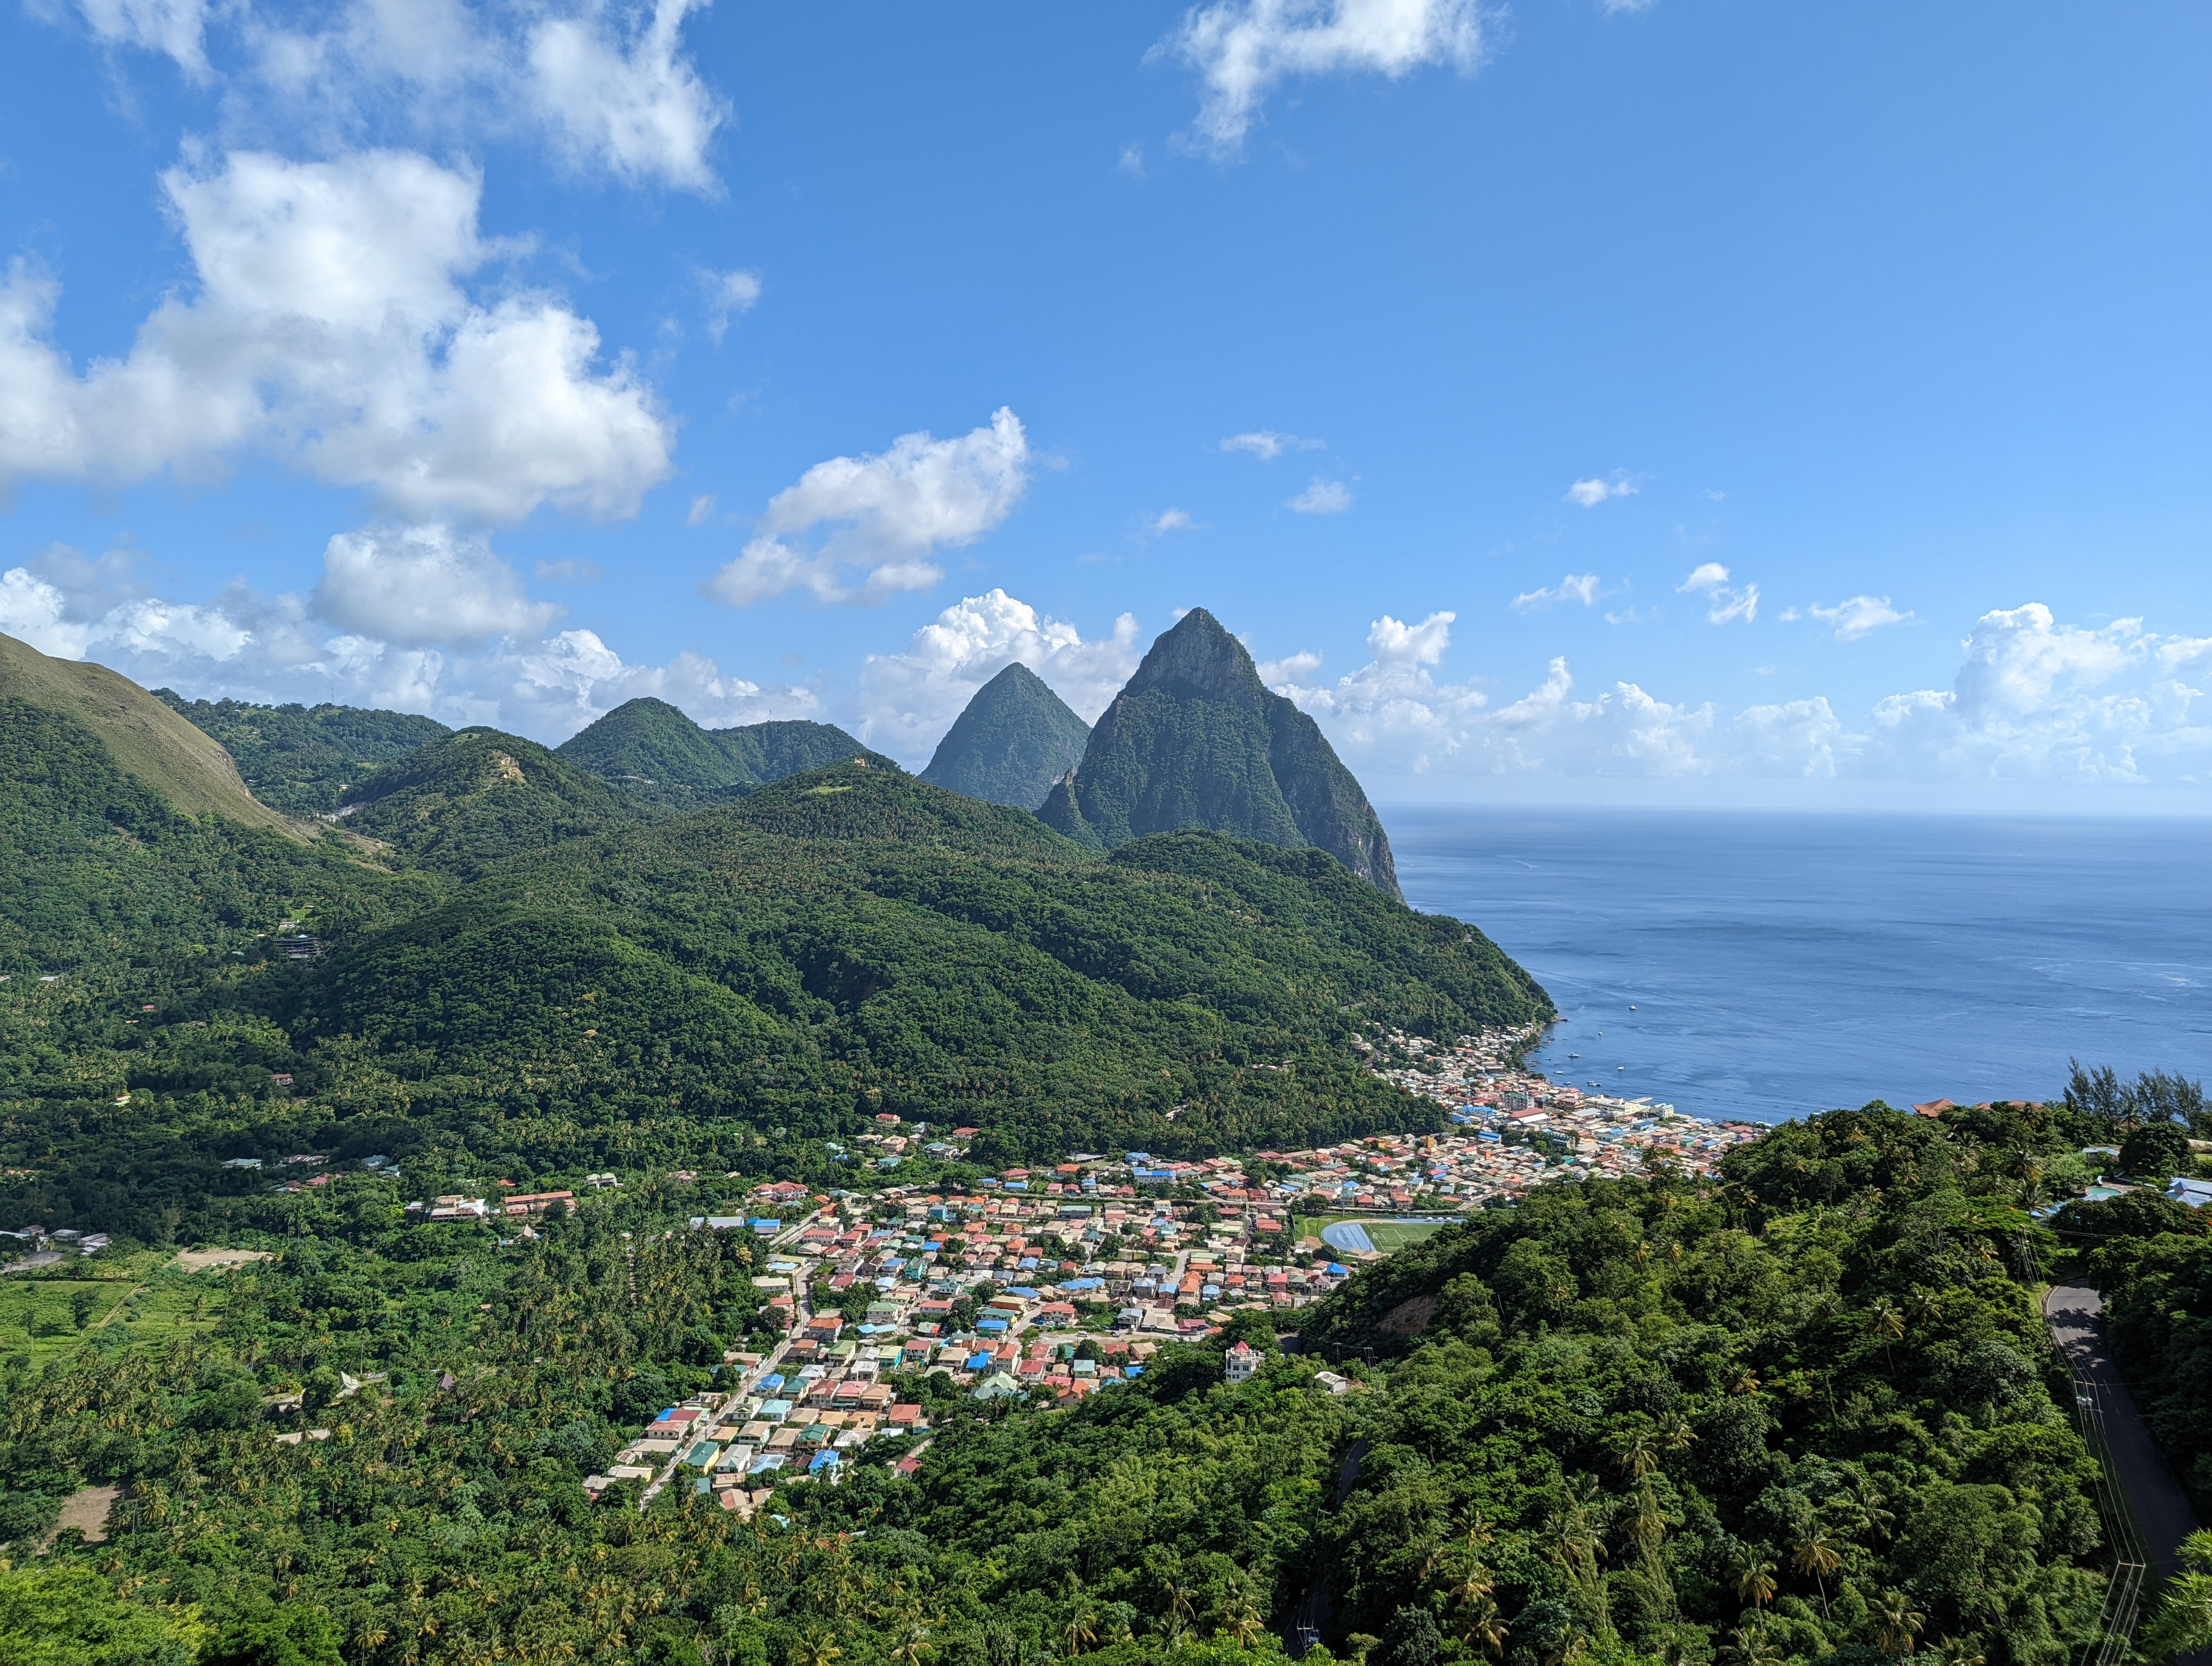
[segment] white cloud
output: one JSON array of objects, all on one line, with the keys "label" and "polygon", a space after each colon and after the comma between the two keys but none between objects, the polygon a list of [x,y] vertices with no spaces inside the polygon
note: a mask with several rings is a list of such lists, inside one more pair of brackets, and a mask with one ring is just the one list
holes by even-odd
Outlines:
[{"label": "white cloud", "polygon": [[732,317],[749,312],[758,301],[765,288],[758,272],[740,269],[725,272],[701,270],[698,277],[706,301],[708,332],[718,344],[723,340]]},{"label": "white cloud", "polygon": [[1153,55],[1171,52],[1200,75],[1206,91],[1194,125],[1200,143],[1219,155],[1239,149],[1271,89],[1287,77],[1364,72],[1398,79],[1418,69],[1444,64],[1471,71],[1485,57],[1484,14],[1474,0],[1219,0],[1219,3],[1194,7]]},{"label": "white cloud", "polygon": [[1342,483],[1316,477],[1304,491],[1289,501],[1286,507],[1301,514],[1327,515],[1342,513],[1352,506],[1353,496]]},{"label": "white cloud", "polygon": [[330,6],[287,9],[185,0],[76,0],[91,35],[105,46],[138,47],[172,57],[191,79],[221,85],[225,131],[329,151],[361,143],[363,134],[400,132],[416,143],[430,135],[462,143],[545,137],[569,166],[635,185],[661,185],[713,195],[720,189],[708,155],[729,112],[725,100],[705,84],[681,40],[685,21],[705,0],[656,0],[649,6],[581,0],[502,6],[452,0],[336,0]]},{"label": "white cloud", "polygon": [[1760,594],[1757,583],[1747,582],[1739,587],[1731,586],[1729,569],[1719,562],[1710,562],[1699,564],[1678,587],[1678,593],[1699,593],[1706,598],[1709,622],[1720,626],[1740,619],[1749,623],[1756,619]]},{"label": "white cloud", "polygon": [[[1882,627],[1913,621],[1912,613],[1894,610],[1890,598],[1858,594],[1832,606],[1810,605],[1803,611],[1807,616],[1833,625],[1835,640],[1845,641],[1858,640]],[[1793,611],[1784,618],[1792,617]]]},{"label": "white cloud", "polygon": [[493,253],[477,232],[480,179],[407,152],[365,152],[322,164],[237,152],[212,174],[173,168],[162,179],[197,271],[198,294],[166,300],[144,322],[127,358],[97,360],[79,377],[46,337],[58,289],[18,261],[0,289],[0,484],[33,476],[134,480],[164,471],[204,477],[249,447],[270,452],[333,484],[363,487],[405,519],[510,522],[546,504],[601,515],[628,514],[668,470],[674,432],[626,362],[600,370],[594,326],[547,295],[513,294],[488,306],[471,301],[458,281]]},{"label": "white cloud", "polygon": [[1263,461],[1272,461],[1288,451],[1326,449],[1326,441],[1272,430],[1255,430],[1227,436],[1219,442],[1219,449],[1225,453],[1242,453],[1250,454]]},{"label": "white cloud", "polygon": [[626,183],[659,182],[701,192],[714,189],[715,179],[705,154],[727,110],[705,85],[678,43],[684,19],[704,0],[655,0],[650,16],[633,30],[628,12],[595,4],[580,15],[542,21],[531,32],[526,50],[527,86],[543,118],[579,165],[603,167]]},{"label": "white cloud", "polygon": [[[436,641],[387,640],[319,613],[335,574],[359,587],[336,605],[362,623],[405,630],[413,624],[404,599],[391,596],[341,558],[312,600],[293,594],[266,597],[235,583],[207,604],[188,604],[115,591],[72,588],[21,565],[0,575],[0,629],[58,657],[95,659],[149,687],[171,685],[189,696],[314,703],[322,701],[422,712],[453,724],[486,723],[556,742],[625,701],[647,694],[671,701],[710,727],[822,714],[819,698],[808,689],[763,685],[723,673],[711,659],[686,650],[662,666],[629,664],[592,630],[568,629],[536,641],[527,635],[492,636],[473,649],[444,632]],[[460,589],[459,605],[477,609],[480,623],[495,623],[501,579],[478,570],[477,593],[468,593],[469,556],[446,562],[416,553],[417,571]],[[507,611],[507,623],[538,629],[544,621],[524,604]],[[49,573],[73,551],[40,558]]]},{"label": "white cloud", "polygon": [[686,526],[696,527],[706,522],[714,512],[717,500],[714,494],[704,494],[694,497],[686,515]]},{"label": "white cloud", "polygon": [[1152,535],[1158,537],[1173,531],[1194,529],[1197,524],[1188,513],[1179,508],[1170,508],[1154,519],[1149,528]]},{"label": "white cloud", "polygon": [[90,638],[87,627],[66,619],[66,599],[58,587],[19,565],[0,575],[0,632],[23,641],[48,655],[73,659],[82,656]]},{"label": "white cloud", "polygon": [[593,562],[580,560],[540,561],[534,562],[534,575],[539,581],[569,585],[595,584],[604,581],[606,575],[605,569]]},{"label": "white cloud", "polygon": [[532,602],[524,593],[519,578],[481,536],[457,536],[441,526],[424,526],[337,534],[329,540],[325,554],[325,570],[313,596],[316,613],[343,629],[407,647],[472,642],[540,632],[567,610],[554,605]]},{"label": "white cloud", "polygon": [[1585,606],[1593,605],[1599,597],[1600,580],[1595,574],[1565,575],[1557,587],[1542,587],[1516,594],[1510,605],[1523,611],[1544,609],[1565,602],[1577,602]]},{"label": "white cloud", "polygon": [[1146,176],[1144,153],[1141,145],[1133,143],[1124,146],[1119,156],[1117,166],[1120,170],[1135,179],[1142,179]]},{"label": "white cloud", "polygon": [[204,80],[210,71],[204,43],[207,20],[205,0],[79,0],[79,9],[94,37],[106,45],[133,46],[171,57],[191,80]]},{"label": "white cloud", "polygon": [[1577,480],[1571,483],[1565,498],[1584,508],[1592,508],[1610,500],[1638,495],[1638,485],[1624,475],[1617,473],[1611,480],[1595,477]]},{"label": "white cloud", "polygon": [[[1000,408],[988,424],[957,438],[939,441],[925,431],[900,436],[885,453],[835,458],[817,465],[771,500],[742,554],[709,581],[708,593],[742,606],[803,587],[826,602],[873,602],[898,592],[927,588],[944,576],[929,557],[939,550],[969,544],[1006,520],[1026,488],[1032,459],[1024,431],[1012,409]],[[816,546],[796,548],[786,539],[825,526],[830,529]]]},{"label": "white cloud", "polygon": [[1039,614],[1032,606],[996,588],[945,608],[933,623],[916,630],[904,653],[867,656],[861,674],[861,714],[856,727],[870,745],[920,767],[977,689],[1011,663],[1020,662],[1042,677],[1086,722],[1094,720],[1134,671],[1139,658],[1135,616],[1121,614],[1108,636],[1086,641],[1073,623]]},{"label": "white cloud", "polygon": [[[2212,787],[2212,715],[2202,673],[2212,668],[2212,639],[2155,635],[2130,618],[2095,629],[2061,624],[2042,604],[1984,614],[1961,645],[1962,660],[1952,686],[1891,696],[1850,722],[1822,696],[1753,705],[1730,713],[1711,702],[1674,702],[1625,680],[1581,698],[1565,659],[1553,659],[1540,685],[1504,705],[1487,702],[1472,684],[1443,684],[1431,674],[1448,650],[1449,614],[1410,627],[1384,617],[1370,634],[1373,663],[1331,685],[1308,684],[1318,655],[1272,666],[1268,680],[1317,717],[1357,769],[1393,773],[1525,774],[1926,781],[1958,784],[2033,781]],[[1700,588],[1726,589],[1725,574]]]}]

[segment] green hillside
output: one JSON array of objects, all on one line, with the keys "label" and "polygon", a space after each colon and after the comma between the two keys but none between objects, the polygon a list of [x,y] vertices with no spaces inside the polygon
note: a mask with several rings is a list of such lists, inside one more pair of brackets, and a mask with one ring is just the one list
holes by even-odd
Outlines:
[{"label": "green hillside", "polygon": [[1401,896],[1387,837],[1366,797],[1311,720],[1262,685],[1248,651],[1205,610],[1194,609],[1155,641],[1139,669],[1094,727],[1074,776],[1052,789],[1039,814],[1079,844],[1109,849],[1147,833],[1204,828],[1291,848],[1311,846],[1326,851],[1387,895]]},{"label": "green hillside", "polygon": [[218,743],[234,759],[240,773],[258,800],[291,816],[306,817],[334,813],[348,787],[382,763],[453,732],[446,725],[417,714],[333,705],[258,705],[227,699],[188,701],[164,688],[153,695]]},{"label": "green hillside", "polygon": [[384,842],[428,866],[458,873],[472,872],[484,863],[635,823],[642,813],[606,784],[533,742],[486,728],[467,728],[408,752],[373,771],[344,793],[337,814],[346,829]]},{"label": "green hillside", "polygon": [[284,818],[252,797],[231,756],[222,747],[136,684],[102,666],[52,659],[16,639],[0,635],[0,699],[58,715],[99,739],[112,765],[185,817],[220,816],[237,823],[296,835]]},{"label": "green hillside", "polygon": [[1191,834],[1139,842],[1101,862],[1023,815],[857,763],[777,782],[732,806],[525,855],[401,929],[343,947],[317,967],[283,1021],[293,1031],[357,1038],[432,1103],[496,1130],[502,1121],[557,1119],[573,1129],[569,1161],[591,1162],[618,1127],[647,1114],[684,1149],[713,1148],[724,1119],[833,1134],[859,1110],[970,1122],[986,1130],[985,1155],[1043,1158],[1077,1145],[1136,1145],[1166,1152],[1328,1139],[1365,1128],[1432,1127],[1437,1114],[1370,1077],[1349,1048],[1354,1000],[1367,1020],[1445,1034],[1547,1015],[1543,992],[1477,933],[1385,899],[1324,856]]},{"label": "green hillside", "polygon": [[776,721],[721,730],[704,729],[678,708],[653,697],[639,697],[617,707],[556,749],[563,760],[605,781],[635,800],[665,808],[690,809],[741,795],[772,781],[860,756],[886,768],[897,767],[834,726],[803,721]]},{"label": "green hillside", "polygon": [[1053,690],[1025,666],[1015,662],[981,687],[940,742],[921,780],[975,798],[1034,811],[1043,803],[1054,783],[1074,768],[1082,757],[1090,730]]}]

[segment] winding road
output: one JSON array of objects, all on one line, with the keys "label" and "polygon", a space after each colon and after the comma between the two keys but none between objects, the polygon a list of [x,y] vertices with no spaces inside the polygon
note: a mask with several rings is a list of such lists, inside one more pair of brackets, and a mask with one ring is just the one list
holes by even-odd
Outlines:
[{"label": "winding road", "polygon": [[2124,1379],[2109,1354],[2102,1332],[2100,1293],[2085,1286],[2063,1285],[2051,1288],[2043,1306],[2055,1342],[2074,1369],[2093,1384],[2103,1411],[2105,1433],[2117,1480],[2157,1572],[2168,1578],[2179,1570],[2178,1546],[2199,1526],[2193,1508],[2142,1421]]}]

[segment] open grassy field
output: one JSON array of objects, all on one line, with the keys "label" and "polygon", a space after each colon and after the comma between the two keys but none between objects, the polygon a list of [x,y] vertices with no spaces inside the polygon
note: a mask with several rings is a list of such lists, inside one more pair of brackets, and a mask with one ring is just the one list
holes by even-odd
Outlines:
[{"label": "open grassy field", "polygon": [[48,1270],[0,1279],[0,1358],[27,1356],[33,1370],[80,1347],[99,1342],[161,1343],[181,1333],[204,1332],[214,1324],[222,1309],[225,1280],[222,1272],[188,1272],[175,1267],[173,1251],[147,1251],[123,1260],[69,1262]]},{"label": "open grassy field", "polygon": [[1322,1236],[1325,1228],[1340,1222],[1361,1225],[1376,1250],[1388,1254],[1423,1240],[1449,1223],[1442,1219],[1431,1221],[1402,1222],[1363,1215],[1328,1213],[1299,1218],[1293,1223],[1293,1239]]}]

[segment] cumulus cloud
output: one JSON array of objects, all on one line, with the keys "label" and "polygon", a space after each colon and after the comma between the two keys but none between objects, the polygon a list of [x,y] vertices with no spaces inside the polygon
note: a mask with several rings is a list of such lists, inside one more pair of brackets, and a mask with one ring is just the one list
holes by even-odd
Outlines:
[{"label": "cumulus cloud", "polygon": [[1545,609],[1565,602],[1577,602],[1585,606],[1593,605],[1599,597],[1600,580],[1595,574],[1565,575],[1556,587],[1541,587],[1516,594],[1510,605],[1518,611],[1525,611]]},{"label": "cumulus cloud", "polygon": [[525,594],[518,575],[494,553],[483,536],[458,536],[441,526],[341,533],[330,539],[325,550],[324,572],[313,597],[317,614],[340,628],[406,647],[481,641],[489,637],[532,635],[550,625],[567,610],[554,605],[533,602]]},{"label": "cumulus cloud", "polygon": [[172,58],[191,80],[201,81],[210,74],[204,40],[207,20],[205,0],[79,0],[79,9],[91,34],[104,45],[131,46],[159,53]]},{"label": "cumulus cloud", "polygon": [[1219,0],[1219,3],[1194,7],[1152,55],[1171,53],[1199,73],[1206,90],[1194,126],[1200,144],[1222,156],[1237,152],[1274,86],[1291,77],[1346,73],[1374,74],[1397,80],[1418,69],[1447,65],[1471,71],[1485,57],[1484,14],[1474,0]]},{"label": "cumulus cloud", "polygon": [[920,767],[977,689],[1011,663],[1021,662],[1044,679],[1086,721],[1095,721],[1139,663],[1138,624],[1133,614],[1122,613],[1107,635],[1086,640],[1074,623],[1042,615],[1030,605],[996,588],[945,608],[933,623],[917,629],[902,654],[869,655],[862,668],[860,733],[872,745]]},{"label": "cumulus cloud", "polygon": [[[687,650],[659,666],[629,663],[592,630],[574,629],[537,637],[550,616],[507,587],[512,578],[489,552],[442,549],[416,528],[383,541],[400,544],[395,569],[362,561],[362,537],[340,548],[313,596],[266,595],[236,582],[207,603],[190,604],[132,593],[128,586],[74,587],[67,581],[74,551],[57,550],[0,574],[0,629],[58,657],[95,659],[149,687],[172,685],[188,696],[270,702],[326,701],[422,712],[453,724],[487,723],[551,742],[559,740],[627,700],[648,695],[671,701],[710,727],[822,714],[820,700],[810,689],[763,685],[722,672],[713,660]],[[470,633],[428,626],[383,580],[394,572],[442,584],[483,629]]]},{"label": "cumulus cloud", "polygon": [[1150,525],[1150,532],[1155,537],[1162,536],[1170,532],[1193,529],[1198,525],[1187,512],[1179,508],[1170,508],[1156,517]]},{"label": "cumulus cloud", "polygon": [[1638,494],[1638,487],[1623,474],[1617,473],[1610,479],[1595,477],[1577,480],[1571,483],[1565,495],[1565,499],[1584,508],[1592,508],[1608,501]]},{"label": "cumulus cloud", "polygon": [[1301,656],[1268,667],[1268,681],[1317,717],[1356,768],[1385,773],[1526,774],[1901,780],[1958,784],[2038,781],[2140,786],[2212,786],[2212,708],[2206,706],[2205,673],[2212,671],[2212,638],[2155,635],[2132,618],[2093,629],[2061,623],[2040,603],[1983,615],[1960,645],[1962,659],[1950,686],[1888,696],[1853,721],[1820,696],[1725,710],[1714,702],[1674,700],[1626,680],[1582,691],[1565,658],[1553,659],[1540,684],[1504,704],[1486,700],[1473,682],[1450,683],[1437,673],[1449,649],[1449,614],[1409,627],[1385,616],[1370,633],[1370,664],[1330,685],[1312,680],[1319,656]]},{"label": "cumulus cloud", "polygon": [[328,7],[287,9],[208,4],[208,0],[77,0],[88,32],[104,46],[139,48],[171,57],[192,80],[222,85],[227,131],[309,139],[329,149],[358,143],[363,133],[435,134],[460,141],[544,136],[568,166],[633,185],[667,186],[712,195],[720,188],[708,156],[729,111],[683,48],[683,26],[704,0],[655,0],[648,9],[581,0],[519,7],[471,6],[464,0],[339,0]]},{"label": "cumulus cloud", "polygon": [[[1010,408],[1000,408],[988,423],[959,437],[939,441],[926,431],[901,435],[884,453],[834,458],[815,465],[772,499],[742,553],[708,581],[709,593],[734,605],[747,605],[799,588],[826,602],[874,602],[895,593],[927,588],[944,576],[930,557],[939,550],[969,544],[1006,520],[1026,488],[1033,459],[1023,427]],[[787,541],[819,528],[829,529],[811,545]]]},{"label": "cumulus cloud", "polygon": [[1262,461],[1271,461],[1288,451],[1326,449],[1326,441],[1272,430],[1255,430],[1225,437],[1219,443],[1219,449],[1225,453],[1250,454]]},{"label": "cumulus cloud", "polygon": [[708,88],[679,46],[683,20],[704,0],[657,0],[649,15],[632,29],[628,11],[595,4],[580,14],[539,21],[527,37],[526,86],[542,119],[579,167],[602,167],[626,183],[660,182],[694,191],[710,191],[716,183],[705,155],[714,132],[727,117],[723,102]]},{"label": "cumulus cloud", "polygon": [[544,504],[601,515],[627,514],[668,471],[674,430],[627,362],[601,367],[597,329],[550,295],[522,293],[480,305],[459,283],[493,253],[477,231],[481,180],[407,152],[363,152],[329,163],[298,163],[260,153],[234,153],[212,173],[173,168],[162,181],[194,264],[198,292],[167,300],[147,319],[125,358],[95,360],[80,376],[49,338],[58,285],[17,261],[0,289],[0,484],[38,476],[130,481],[163,472],[204,477],[248,448],[273,453],[330,483],[365,488],[403,518],[496,523],[522,519]]},{"label": "cumulus cloud", "polygon": [[1305,490],[1289,501],[1286,506],[1300,514],[1325,515],[1339,514],[1349,509],[1353,502],[1353,496],[1342,483],[1316,477]]},{"label": "cumulus cloud", "polygon": [[1739,620],[1747,623],[1755,621],[1760,594],[1757,583],[1747,582],[1739,587],[1732,585],[1729,570],[1720,562],[1711,562],[1698,564],[1678,588],[1678,593],[1703,594],[1708,605],[1708,621],[1718,626]]}]

